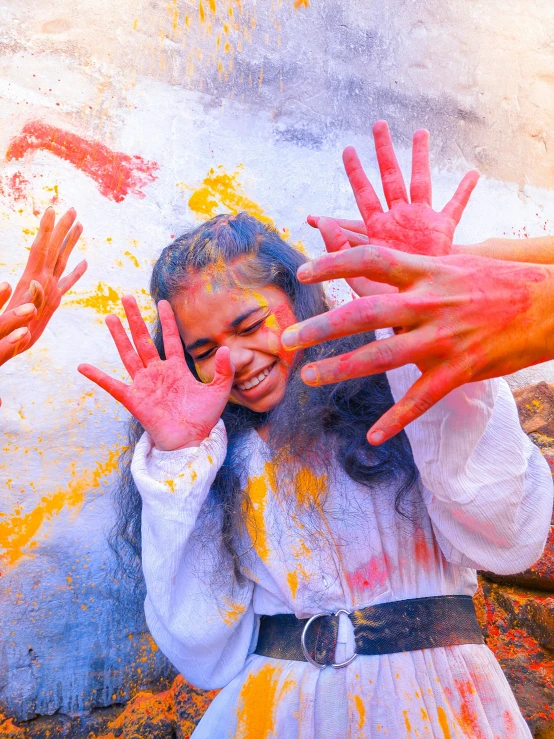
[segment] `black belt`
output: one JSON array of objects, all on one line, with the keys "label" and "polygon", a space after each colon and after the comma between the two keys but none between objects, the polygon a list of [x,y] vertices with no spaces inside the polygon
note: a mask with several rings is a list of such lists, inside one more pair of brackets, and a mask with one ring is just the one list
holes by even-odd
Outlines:
[{"label": "black belt", "polygon": [[[350,612],[342,608],[335,613],[319,613],[307,619],[298,619],[292,614],[261,616],[258,640],[255,654],[279,659],[307,661],[320,668],[327,666],[340,667],[347,665],[358,655],[378,655],[465,644],[483,644],[484,640],[476,615],[472,597],[468,595],[448,595],[404,600],[379,604]],[[334,663],[338,629],[338,616],[341,612],[347,614],[354,627],[355,643],[355,653],[346,661],[338,664]]]}]

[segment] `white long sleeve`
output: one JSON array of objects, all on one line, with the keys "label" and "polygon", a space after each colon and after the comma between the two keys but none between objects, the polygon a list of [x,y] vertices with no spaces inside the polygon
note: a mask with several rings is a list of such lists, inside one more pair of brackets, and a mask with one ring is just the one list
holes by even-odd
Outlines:
[{"label": "white long sleeve", "polygon": [[223,550],[220,541],[221,520],[214,521],[215,513],[207,513],[203,507],[216,474],[226,456],[226,432],[221,419],[199,447],[167,452],[156,450],[149,436],[144,433],[135,450],[131,470],[142,499],[142,561],[147,590],[145,605],[146,620],[153,637],[160,648],[186,679],[200,688],[213,689],[227,684],[243,667],[257,628],[257,622],[252,605],[253,583],[249,580],[241,584],[236,581],[231,557]]},{"label": "white long sleeve", "polygon": [[[424,488],[423,497],[439,544],[447,560],[458,565],[505,574],[515,573],[526,569],[540,557],[549,531],[552,510],[553,488],[552,478],[547,462],[521,429],[515,402],[507,383],[502,379],[467,384],[453,391],[418,419],[405,428]],[[409,365],[386,373],[395,402],[401,398],[421,374],[415,365]],[[390,335],[388,331],[377,331],[378,339]]]}]

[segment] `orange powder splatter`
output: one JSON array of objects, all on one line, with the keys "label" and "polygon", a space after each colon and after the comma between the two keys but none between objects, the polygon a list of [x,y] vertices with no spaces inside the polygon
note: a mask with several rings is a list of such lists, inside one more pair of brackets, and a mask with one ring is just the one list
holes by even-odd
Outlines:
[{"label": "orange powder splatter", "polygon": [[288,573],[287,576],[287,581],[289,585],[293,599],[296,598],[297,591],[298,587],[298,573],[296,570]]},{"label": "orange powder splatter", "polygon": [[[64,302],[65,305],[76,305],[92,309],[103,317],[109,314],[116,314],[121,320],[125,320],[125,315],[121,301],[121,297],[115,289],[103,282],[99,282],[96,288],[95,292],[87,294],[80,293],[76,291],[69,291],[67,296],[81,296]],[[146,290],[141,289],[139,295],[135,295],[142,315],[146,322],[153,322],[157,316],[156,311],[150,300],[149,295]]]},{"label": "orange powder splatter", "polygon": [[404,721],[408,734],[411,734],[411,726],[408,715],[408,711],[407,710],[403,710]]},{"label": "orange powder splatter", "polygon": [[263,562],[267,562],[269,556],[269,552],[265,522],[265,511],[268,493],[268,484],[273,478],[273,466],[266,462],[264,472],[261,476],[255,476],[248,479],[247,488],[247,495],[251,503],[250,509],[247,513],[246,518],[246,529],[253,543],[255,549]]},{"label": "orange powder splatter", "polygon": [[429,717],[426,711],[422,706],[421,709],[420,707],[422,719],[425,721],[429,721]]},{"label": "orange powder splatter", "polygon": [[130,261],[134,264],[135,267],[139,268],[141,266],[140,265],[137,259],[131,252],[125,250],[124,255],[128,257]]},{"label": "orange powder splatter", "polygon": [[437,715],[438,721],[443,733],[445,739],[451,739],[451,734],[446,713],[443,707],[439,706],[437,709]]},{"label": "orange powder splatter", "polygon": [[461,708],[458,719],[466,734],[477,739],[483,739],[483,735],[478,726],[478,720],[475,711],[472,707],[473,699],[471,696],[477,694],[471,681],[460,681],[456,680],[455,685],[462,699]]},{"label": "orange powder splatter", "polygon": [[239,177],[242,167],[237,168],[234,173],[228,174],[220,164],[217,169],[211,168],[201,184],[193,188],[179,182],[178,186],[193,191],[188,204],[193,213],[201,220],[207,220],[215,216],[220,209],[235,215],[243,210],[265,223],[274,226],[274,222],[257,203],[244,194]]},{"label": "orange powder splatter", "polygon": [[246,680],[239,695],[239,704],[237,712],[237,728],[236,739],[267,739],[274,730],[274,710],[278,679],[282,669],[268,664],[263,666],[257,674],[250,675]]},{"label": "orange powder splatter", "polygon": [[310,0],[294,0],[294,8],[298,10],[299,8],[303,7],[308,8],[310,5]]},{"label": "orange powder splatter", "polygon": [[357,693],[354,697],[356,707],[358,711],[359,715],[358,728],[361,729],[364,727],[366,718],[366,710],[362,698]]},{"label": "orange powder splatter", "polygon": [[234,604],[224,599],[224,601],[226,608],[222,616],[223,620],[226,625],[231,626],[239,620],[240,616],[246,611],[246,605],[242,604]]},{"label": "orange powder splatter", "polygon": [[18,511],[11,515],[0,513],[0,562],[6,565],[13,565],[26,554],[25,548],[34,545],[33,541],[44,522],[59,514],[65,508],[74,508],[78,512],[84,502],[86,493],[99,487],[101,481],[117,468],[117,461],[122,448],[118,447],[109,452],[106,462],[98,462],[94,469],[86,471],[78,478],[72,464],[72,478],[67,486],[48,496],[43,496],[33,510],[26,514]]},{"label": "orange powder splatter", "polygon": [[297,501],[300,506],[305,506],[310,503],[314,503],[318,504],[321,495],[325,492],[327,484],[327,475],[316,476],[314,472],[308,468],[303,468],[297,472],[294,478],[294,483]]}]

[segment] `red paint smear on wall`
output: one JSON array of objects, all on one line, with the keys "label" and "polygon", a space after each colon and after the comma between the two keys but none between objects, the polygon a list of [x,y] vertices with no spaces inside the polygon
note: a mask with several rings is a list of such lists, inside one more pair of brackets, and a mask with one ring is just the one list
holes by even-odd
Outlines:
[{"label": "red paint smear on wall", "polygon": [[100,142],[86,139],[50,125],[38,122],[30,122],[25,125],[21,133],[11,141],[6,154],[7,160],[20,159],[30,152],[41,150],[47,151],[70,163],[93,179],[97,184],[102,195],[117,202],[122,202],[129,193],[144,197],[144,193],[140,189],[156,179],[155,171],[159,168],[157,162],[149,162],[139,156],[130,156],[124,153],[113,151]]}]

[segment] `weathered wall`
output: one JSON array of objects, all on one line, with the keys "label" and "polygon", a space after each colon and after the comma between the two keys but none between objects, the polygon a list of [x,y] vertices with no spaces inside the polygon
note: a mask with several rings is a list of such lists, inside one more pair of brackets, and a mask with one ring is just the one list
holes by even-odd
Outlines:
[{"label": "weathered wall", "polygon": [[[150,0],[59,0],[51,5],[38,0],[5,0],[0,6],[0,165],[1,277],[14,283],[24,264],[42,210],[51,202],[59,213],[73,205],[86,229],[74,260],[86,255],[90,266],[35,348],[2,368],[0,379],[2,437],[0,527],[0,705],[8,716],[24,721],[47,715],[85,716],[93,709],[121,704],[139,689],[167,687],[174,674],[145,631],[139,604],[124,583],[114,581],[105,535],[113,516],[109,496],[126,413],[75,371],[83,360],[125,378],[102,317],[118,308],[117,295],[133,291],[150,319],[154,313],[146,291],[152,261],[174,233],[221,210],[246,209],[272,221],[313,254],[321,250],[317,235],[304,224],[307,213],[354,214],[352,199],[340,162],[340,151],[348,142],[357,145],[376,179],[369,130],[374,119],[389,118],[403,164],[409,166],[411,133],[418,126],[431,128],[436,205],[444,204],[464,170],[475,165],[484,175],[458,232],[458,241],[480,240],[493,235],[543,235],[552,231],[554,212],[551,174],[554,163],[554,68],[552,60],[554,7],[549,0],[452,0],[364,0]],[[554,377],[551,365],[516,376],[514,385]]]}]

